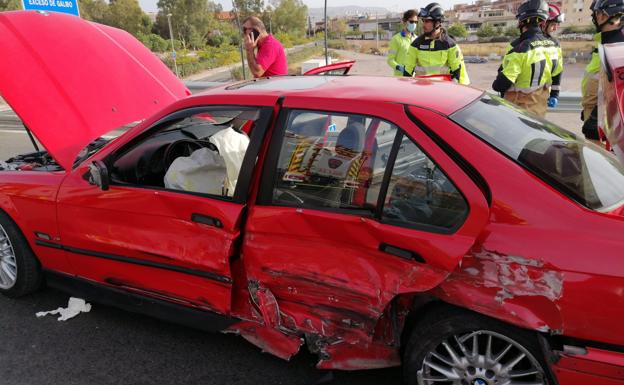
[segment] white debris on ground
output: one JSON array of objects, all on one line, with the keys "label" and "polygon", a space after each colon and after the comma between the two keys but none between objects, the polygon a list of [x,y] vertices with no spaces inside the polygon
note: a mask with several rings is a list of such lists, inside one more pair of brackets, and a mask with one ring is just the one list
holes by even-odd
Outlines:
[{"label": "white debris on ground", "polygon": [[85,302],[85,300],[78,298],[70,297],[67,308],[60,307],[55,310],[50,311],[38,312],[36,314],[37,317],[43,317],[47,315],[51,315],[60,314],[60,317],[56,320],[61,321],[65,321],[74,317],[83,312],[90,312],[91,308],[91,304]]}]

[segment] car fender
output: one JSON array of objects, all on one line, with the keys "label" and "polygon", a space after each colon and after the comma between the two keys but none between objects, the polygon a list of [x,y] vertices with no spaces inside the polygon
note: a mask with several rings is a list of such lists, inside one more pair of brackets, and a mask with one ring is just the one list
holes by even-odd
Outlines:
[{"label": "car fender", "polygon": [[557,304],[562,295],[563,287],[563,272],[550,269],[534,260],[513,256],[507,256],[492,252],[483,251],[473,252],[462,259],[462,264],[444,281],[430,292],[435,296],[444,301],[523,328],[554,334],[561,334],[564,328],[561,312]]}]

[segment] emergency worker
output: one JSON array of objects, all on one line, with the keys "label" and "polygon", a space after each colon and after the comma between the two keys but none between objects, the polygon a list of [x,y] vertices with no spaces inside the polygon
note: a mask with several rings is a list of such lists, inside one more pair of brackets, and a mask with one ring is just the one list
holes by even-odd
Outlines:
[{"label": "emergency worker", "polygon": [[389,47],[387,62],[394,71],[394,76],[411,76],[413,72],[414,66],[413,62],[409,62],[409,47],[416,37],[416,30],[418,19],[418,15],[416,11],[412,9],[404,12],[402,20],[404,24],[403,29],[392,37]]},{"label": "emergency worker", "polygon": [[548,100],[548,107],[556,107],[558,103],[559,92],[560,90],[561,79],[563,72],[563,58],[561,46],[558,40],[554,36],[560,24],[564,22],[564,18],[565,16],[557,5],[553,4],[548,4],[549,10],[549,16],[542,30],[545,36],[550,39],[556,44],[557,50],[557,59],[558,63],[553,62],[553,68],[557,67],[560,62],[562,66],[562,72],[552,77],[552,83],[550,91],[550,96]]},{"label": "emergency worker", "polygon": [[585,72],[582,82],[582,104],[583,110],[580,118],[584,121],[582,132],[588,140],[599,140],[597,116],[598,90],[599,82],[600,60],[598,52],[598,45],[620,42],[624,42],[624,35],[622,29],[622,23],[621,19],[624,13],[624,0],[596,0],[591,4],[592,16],[592,20],[596,28],[597,33],[593,36],[596,46],[592,52],[591,60],[587,66]]},{"label": "emergency worker", "polygon": [[423,33],[415,39],[411,46],[409,51],[410,61],[414,67],[414,75],[450,74],[453,79],[461,84],[469,84],[470,82],[466,71],[462,53],[459,47],[451,36],[442,27],[442,22],[444,18],[443,10],[441,5],[437,3],[432,3],[420,9],[418,16],[422,23],[422,27]]},{"label": "emergency worker", "polygon": [[557,60],[558,55],[556,43],[542,34],[542,26],[548,18],[548,4],[543,0],[529,0],[519,6],[516,16],[521,33],[520,37],[511,43],[511,48],[504,57],[496,79],[492,84],[492,88],[500,93],[509,101],[539,116],[545,116],[552,77],[560,74],[562,67],[561,61]]}]

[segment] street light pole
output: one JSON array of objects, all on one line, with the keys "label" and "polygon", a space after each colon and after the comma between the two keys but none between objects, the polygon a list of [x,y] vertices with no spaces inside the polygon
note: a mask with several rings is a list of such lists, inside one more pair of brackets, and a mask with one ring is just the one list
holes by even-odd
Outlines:
[{"label": "street light pole", "polygon": [[237,25],[239,30],[239,32],[241,35],[241,40],[239,46],[241,61],[241,66],[243,78],[244,81],[246,78],[246,72],[245,67],[246,65],[244,56],[243,52],[244,32],[241,25],[239,15],[238,8],[237,10],[235,0],[232,0],[233,12],[235,13]]},{"label": "street light pole", "polygon": [[324,41],[325,61],[326,65],[330,64],[329,63],[328,53],[327,36],[328,32],[327,23],[327,0],[325,0],[324,3]]},{"label": "street light pole", "polygon": [[170,35],[170,38],[172,46],[172,54],[176,76],[179,77],[179,74],[177,66],[177,61],[175,48],[172,30],[171,18],[172,14],[168,12],[167,17]]}]

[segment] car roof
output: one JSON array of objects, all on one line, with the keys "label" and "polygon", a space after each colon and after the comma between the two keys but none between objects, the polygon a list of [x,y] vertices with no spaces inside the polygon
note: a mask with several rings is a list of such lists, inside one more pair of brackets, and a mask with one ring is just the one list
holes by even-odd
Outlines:
[{"label": "car roof", "polygon": [[281,97],[298,96],[331,100],[348,100],[377,103],[381,102],[413,105],[433,110],[443,114],[448,115],[460,109],[482,95],[483,91],[475,88],[464,86],[448,81],[420,78],[396,77],[354,76],[284,76],[247,80],[225,86],[212,88],[197,95],[240,95],[251,96],[261,94],[265,96]]}]

